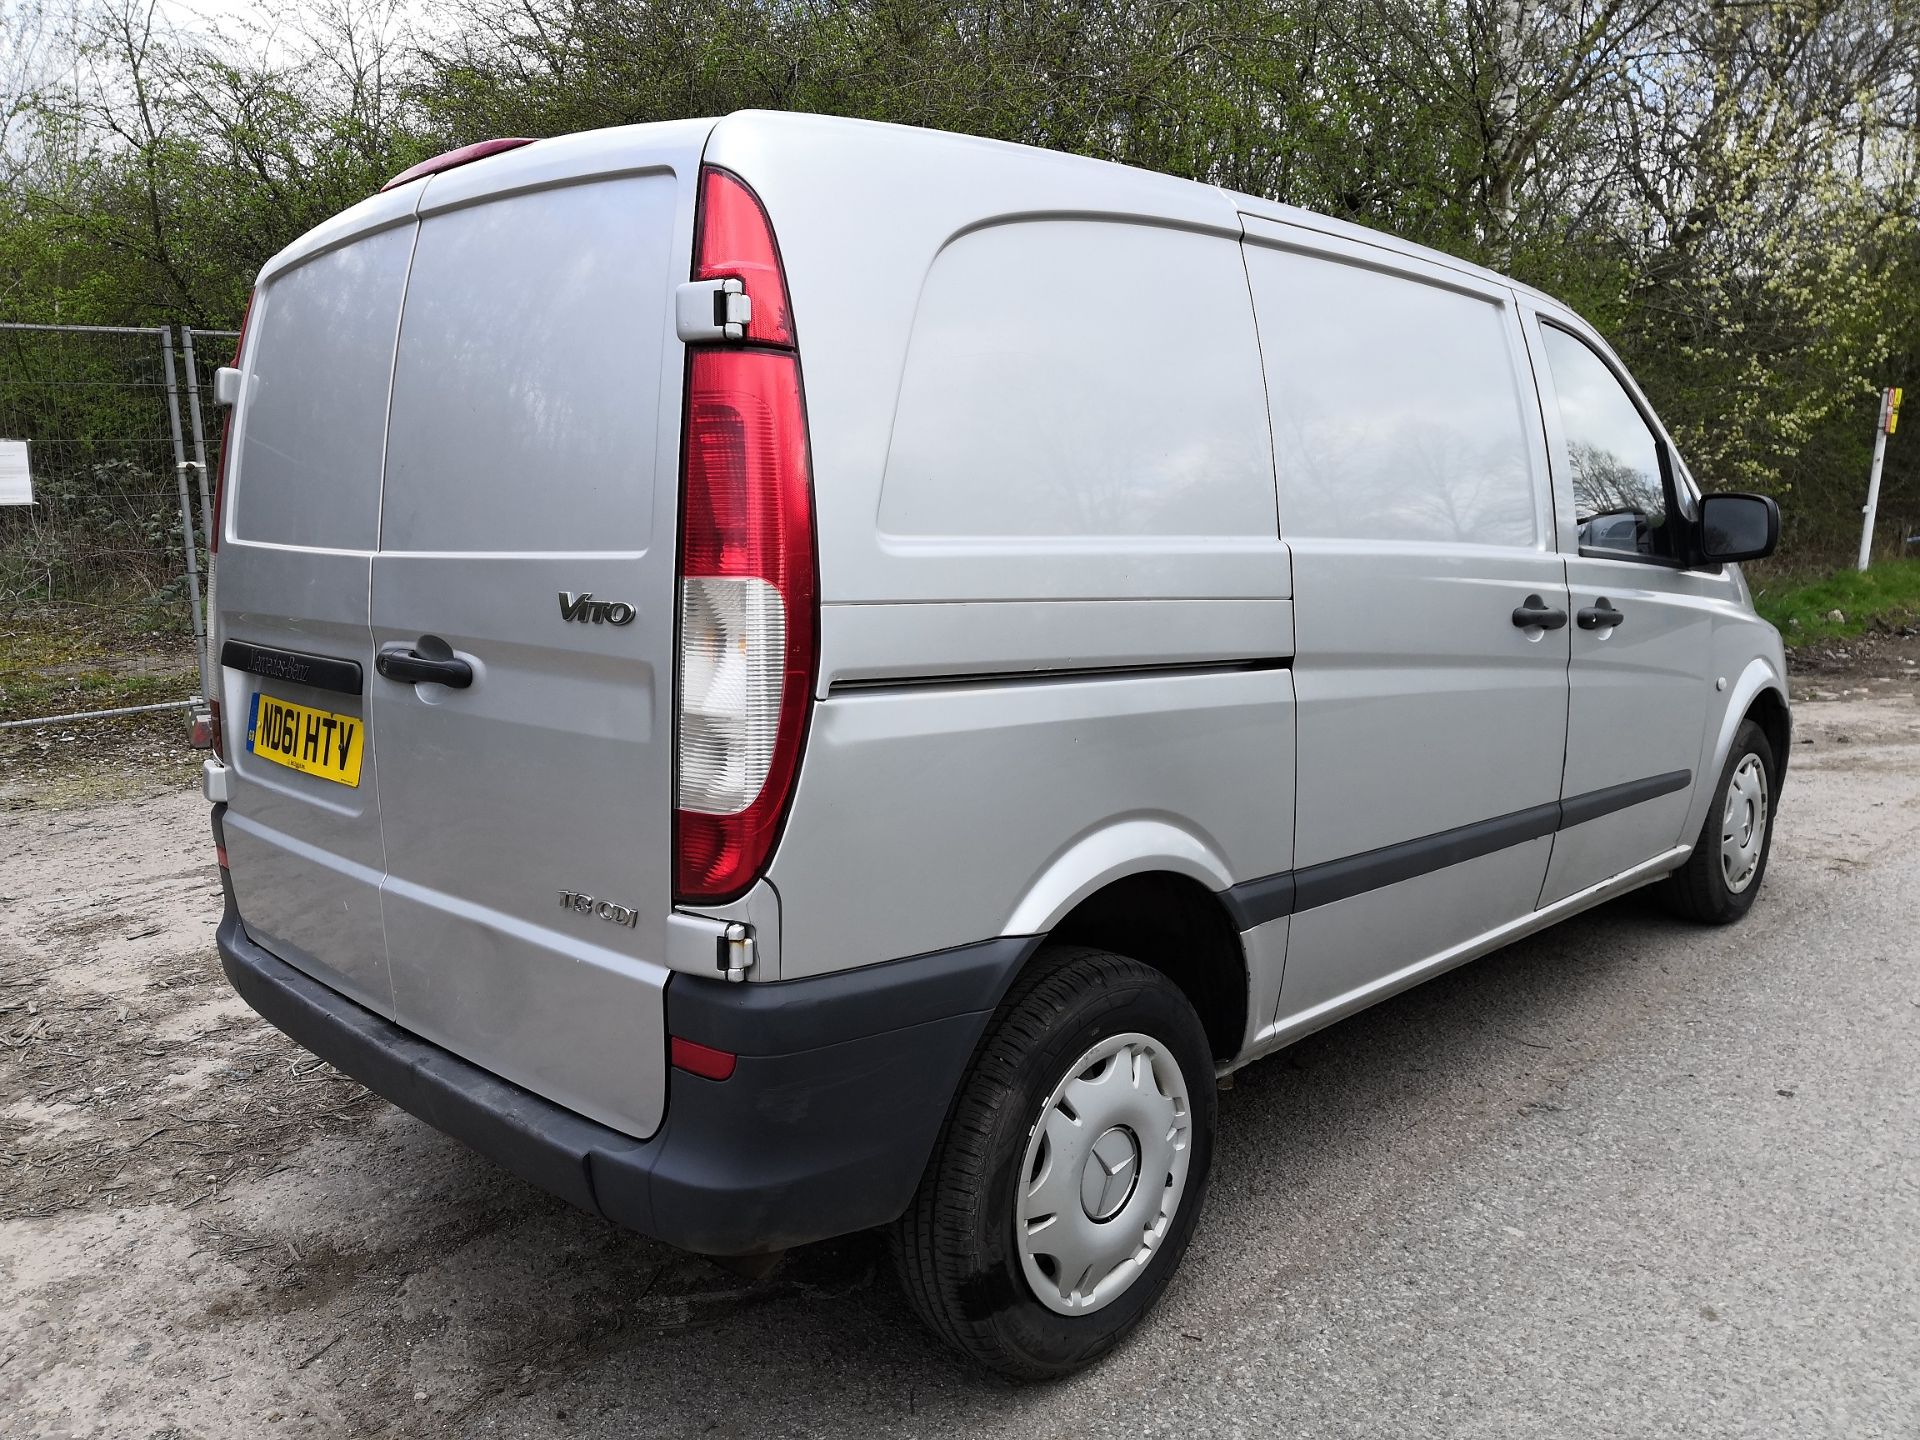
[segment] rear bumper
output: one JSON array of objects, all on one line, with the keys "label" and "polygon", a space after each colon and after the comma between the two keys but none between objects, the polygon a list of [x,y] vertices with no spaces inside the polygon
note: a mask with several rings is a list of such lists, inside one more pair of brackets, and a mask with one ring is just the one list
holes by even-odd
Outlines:
[{"label": "rear bumper", "polygon": [[606,1219],[691,1251],[724,1256],[764,1253],[886,1223],[905,1210],[975,1045],[1006,986],[1037,940],[1013,937],[819,979],[763,984],[731,984],[675,974],[667,988],[670,1033],[739,1054],[733,1077],[717,1082],[670,1070],[667,1119],[653,1137],[641,1142],[573,1113],[421,1039],[307,976],[252,942],[230,898],[217,940],[226,975],[249,1005],[304,1047],[430,1125],[462,1141],[527,1181]]}]

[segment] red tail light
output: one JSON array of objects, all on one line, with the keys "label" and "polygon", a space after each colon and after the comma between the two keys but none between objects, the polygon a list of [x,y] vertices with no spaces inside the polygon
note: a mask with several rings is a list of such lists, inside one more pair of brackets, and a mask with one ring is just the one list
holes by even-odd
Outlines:
[{"label": "red tail light", "polygon": [[[218,470],[214,484],[212,513],[209,518],[208,547],[210,556],[218,550],[225,495],[230,470],[234,412],[237,406],[229,406],[224,417]],[[253,298],[250,293],[242,318],[236,340],[233,363],[238,368],[242,357]]]},{"label": "red tail light", "polygon": [[770,224],[757,195],[740,179],[729,171],[710,166],[702,170],[697,228],[695,279],[740,278],[752,305],[745,338],[749,341],[792,348],[795,342],[784,276]]},{"label": "red tail light", "polygon": [[[681,900],[722,903],[748,890],[765,866],[791,798],[808,719],[817,642],[817,585],[807,433],[798,356],[790,352],[728,347],[696,349],[688,366],[679,561],[680,639],[676,741],[676,893]],[[702,178],[703,207],[716,196],[730,196],[722,225],[703,212],[695,276],[741,275],[754,297],[754,335],[764,313],[789,342],[792,331],[773,238],[757,199],[736,177],[710,169]],[[771,265],[759,273],[721,267],[708,247],[724,237],[728,256],[769,257]]]}]

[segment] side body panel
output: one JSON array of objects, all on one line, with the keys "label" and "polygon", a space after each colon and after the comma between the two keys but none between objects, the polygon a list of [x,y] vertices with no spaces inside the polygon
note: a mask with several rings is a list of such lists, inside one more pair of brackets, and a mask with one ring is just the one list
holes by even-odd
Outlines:
[{"label": "side body panel", "polygon": [[1291,572],[1276,526],[1269,433],[1234,207],[1216,191],[1134,170],[992,142],[812,117],[740,114],[717,124],[705,158],[742,176],[764,200],[782,252],[806,380],[823,600],[816,705],[796,796],[768,877],[781,896],[781,978],[792,979],[1051,924],[1105,879],[1165,868],[1215,888],[1288,867],[1292,858]]},{"label": "side body panel", "polygon": [[[841,605],[1133,598],[1284,599],[1289,595],[1285,549],[1275,537],[1255,337],[1233,246],[1241,228],[1232,203],[1218,191],[1169,177],[1000,142],[822,117],[742,112],[715,125],[705,159],[742,175],[764,201],[780,246],[805,373],[826,633]],[[1266,474],[1265,494],[1212,483],[1204,507],[1145,525],[1124,515],[1082,516],[1064,507],[1094,503],[1045,486],[1064,435],[1123,423],[1116,414],[1134,394],[1086,394],[1083,405],[1012,414],[946,411],[958,429],[1009,431],[991,442],[1018,474],[979,477],[995,494],[1031,484],[1048,495],[1039,521],[1016,502],[985,532],[960,533],[903,471],[925,463],[927,451],[909,434],[895,456],[896,418],[921,395],[912,377],[936,328],[964,398],[993,378],[980,357],[1015,361],[999,318],[1037,287],[1043,299],[1024,310],[1017,338],[1030,357],[1108,370],[1103,343],[1115,336],[1130,353],[1174,351],[1154,369],[1189,363],[1231,389],[1230,434],[1207,451],[1207,467]],[[971,311],[995,318],[970,351],[960,324]],[[1078,261],[1070,287],[1035,284]],[[1095,247],[1075,241],[1088,227],[1112,231]],[[1178,476],[1184,457],[1146,457]],[[1137,332],[1148,323],[1176,328],[1179,336]],[[1196,355],[1188,335],[1206,334],[1208,353]],[[1151,309],[1135,292],[1156,291]],[[1210,256],[1202,237],[1223,243]]]},{"label": "side body panel", "polygon": [[782,976],[791,979],[962,944],[983,935],[1044,933],[1098,885],[1130,873],[1164,870],[1189,876],[1217,891],[1240,879],[1283,870],[1290,865],[1293,743],[1291,677],[1285,669],[926,686],[834,696],[816,707],[798,794],[772,873],[782,898]]}]

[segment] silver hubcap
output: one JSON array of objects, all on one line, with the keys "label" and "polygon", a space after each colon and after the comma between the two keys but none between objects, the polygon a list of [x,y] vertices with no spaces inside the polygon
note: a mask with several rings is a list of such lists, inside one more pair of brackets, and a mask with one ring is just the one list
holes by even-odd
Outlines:
[{"label": "silver hubcap", "polygon": [[1757,871],[1768,824],[1768,799],[1766,774],[1758,756],[1750,753],[1740,759],[1729,782],[1723,816],[1721,853],[1724,879],[1730,893],[1740,894],[1751,884]]},{"label": "silver hubcap", "polygon": [[1048,1099],[1028,1136],[1016,1206],[1015,1229],[1024,1275],[1038,1300],[1060,1314],[1086,1314],[1108,1305],[1138,1279],[1169,1232],[1184,1192],[1190,1155],[1191,1113],[1185,1078],[1169,1050],[1149,1036],[1131,1033],[1102,1040],[1079,1058]]}]

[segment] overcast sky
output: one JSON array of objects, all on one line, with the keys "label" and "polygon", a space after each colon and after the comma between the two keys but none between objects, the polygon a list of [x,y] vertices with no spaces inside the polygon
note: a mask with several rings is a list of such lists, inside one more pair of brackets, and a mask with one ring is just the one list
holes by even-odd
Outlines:
[{"label": "overcast sky", "polygon": [[[174,29],[187,33],[221,28],[237,35],[247,23],[256,29],[298,29],[320,9],[308,0],[273,0],[267,5],[254,0],[157,0],[158,11]],[[425,18],[428,0],[399,0],[393,7],[401,21],[418,23]],[[354,0],[355,11],[374,11],[379,0]]]}]

